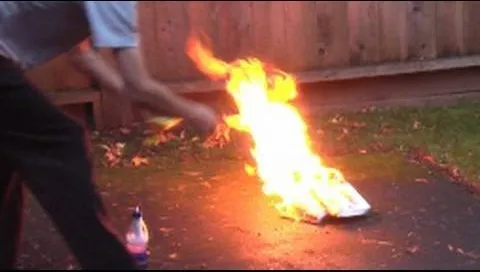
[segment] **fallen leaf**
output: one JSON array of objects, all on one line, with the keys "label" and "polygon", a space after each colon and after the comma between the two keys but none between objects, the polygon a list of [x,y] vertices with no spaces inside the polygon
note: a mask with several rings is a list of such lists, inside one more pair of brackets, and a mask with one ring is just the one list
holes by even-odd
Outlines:
[{"label": "fallen leaf", "polygon": [[169,233],[173,231],[173,228],[169,228],[161,227],[159,229],[160,232],[165,234]]},{"label": "fallen leaf", "polygon": [[360,241],[364,244],[375,244],[385,246],[393,246],[393,244],[391,242],[387,241],[378,240],[368,239],[363,239]]},{"label": "fallen leaf", "polygon": [[423,158],[423,160],[432,164],[436,164],[435,161],[435,160],[432,156],[428,155],[424,155],[426,156],[423,156],[422,160]]},{"label": "fallen leaf", "polygon": [[116,148],[120,150],[121,150],[125,147],[125,143],[119,142],[118,141],[115,145]]},{"label": "fallen leaf", "polygon": [[411,254],[412,254],[416,253],[419,249],[419,247],[417,246],[413,246],[409,248],[408,247],[406,251]]},{"label": "fallen leaf", "polygon": [[418,178],[414,180],[416,181],[415,182],[428,184],[429,182],[427,179],[423,178]]},{"label": "fallen leaf", "polygon": [[122,134],[126,135],[130,133],[131,131],[131,129],[125,128],[120,128],[119,130]]},{"label": "fallen leaf", "polygon": [[342,119],[341,116],[338,115],[334,117],[329,120],[329,122],[333,124],[337,124],[340,123],[341,119]]},{"label": "fallen leaf", "polygon": [[366,126],[366,123],[362,122],[353,122],[352,125],[352,127],[357,128],[361,128]]},{"label": "fallen leaf", "polygon": [[462,255],[465,256],[475,259],[480,259],[480,254],[476,253],[469,251],[471,252],[466,252],[462,249],[461,248],[457,248],[457,252]]},{"label": "fallen leaf", "polygon": [[199,172],[183,172],[187,175],[192,176],[197,177],[195,176],[199,176],[203,173]]},{"label": "fallen leaf", "polygon": [[452,245],[448,244],[447,246],[449,250],[450,251],[454,251],[454,247]]},{"label": "fallen leaf", "polygon": [[138,156],[134,156],[131,160],[132,163],[134,167],[137,167],[143,164],[146,165],[150,164],[149,163],[149,162],[148,158]]},{"label": "fallen leaf", "polygon": [[419,121],[415,120],[413,124],[413,129],[419,129],[421,127],[421,123]]},{"label": "fallen leaf", "polygon": [[448,169],[448,165],[446,164],[438,164],[437,166],[442,169]]},{"label": "fallen leaf", "polygon": [[247,174],[247,175],[252,176],[256,173],[256,168],[254,166],[247,164],[245,166],[245,170]]},{"label": "fallen leaf", "polygon": [[168,258],[173,259],[177,259],[178,255],[177,253],[172,253],[168,255]]},{"label": "fallen leaf", "polygon": [[460,171],[458,167],[454,167],[450,168],[450,175],[454,178],[459,178],[460,176]]}]

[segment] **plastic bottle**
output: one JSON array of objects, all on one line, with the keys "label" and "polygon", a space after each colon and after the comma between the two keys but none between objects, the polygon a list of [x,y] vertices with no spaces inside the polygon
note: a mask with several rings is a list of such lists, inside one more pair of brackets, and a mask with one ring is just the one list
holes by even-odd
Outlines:
[{"label": "plastic bottle", "polygon": [[146,270],[148,266],[148,262],[149,254],[148,248],[149,236],[148,229],[143,219],[142,213],[140,208],[141,207],[137,206],[132,214],[132,220],[129,228],[126,234],[126,245],[127,249],[134,259],[139,270]]}]

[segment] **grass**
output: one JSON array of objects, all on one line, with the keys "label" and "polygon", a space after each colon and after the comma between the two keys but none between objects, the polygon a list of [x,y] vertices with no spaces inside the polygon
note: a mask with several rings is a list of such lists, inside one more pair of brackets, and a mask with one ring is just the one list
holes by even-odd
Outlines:
[{"label": "grass", "polygon": [[420,149],[431,155],[438,163],[457,167],[466,180],[473,182],[479,181],[480,175],[480,103],[473,103],[464,101],[454,106],[413,108],[401,108],[381,110],[366,110],[362,112],[338,114],[326,114],[316,117],[314,121],[323,130],[322,145],[335,146],[343,146],[351,151],[355,149],[361,150],[389,148],[401,152],[408,151],[414,149]]},{"label": "grass", "polygon": [[[312,140],[322,157],[335,157],[342,156],[341,164],[353,167],[361,160],[363,168],[382,168],[377,166],[399,159],[403,153],[413,150],[424,150],[426,154],[430,154],[437,162],[458,169],[465,180],[475,182],[480,179],[480,169],[478,165],[480,158],[480,103],[463,102],[453,106],[438,107],[377,109],[371,108],[360,112],[326,113],[312,117],[307,120],[311,129],[310,133]],[[206,149],[199,147],[199,142],[193,144],[187,140],[174,140],[168,143],[161,144],[154,148],[147,148],[149,152],[145,152],[144,140],[147,136],[131,136],[123,134],[120,141],[128,144],[125,148],[127,154],[145,154],[155,161],[149,164],[155,167],[140,167],[139,171],[147,175],[160,169],[181,168],[188,164],[203,163],[207,161],[224,160],[240,160],[245,159],[246,150],[238,150],[241,145],[231,143],[222,149]],[[110,169],[106,168],[103,172],[113,175],[117,173],[124,175],[131,171],[126,169],[122,170]],[[382,157],[384,153],[394,153],[391,158]],[[383,168],[389,171],[395,171],[395,166]],[[239,138],[233,137],[234,141]]]}]

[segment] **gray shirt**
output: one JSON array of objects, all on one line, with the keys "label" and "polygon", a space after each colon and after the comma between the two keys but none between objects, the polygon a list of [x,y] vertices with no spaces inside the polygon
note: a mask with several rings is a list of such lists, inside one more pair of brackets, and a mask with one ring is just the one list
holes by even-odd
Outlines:
[{"label": "gray shirt", "polygon": [[136,1],[0,1],[0,55],[18,62],[22,68],[28,69],[45,62],[71,49],[87,38],[91,37],[95,47],[119,48],[134,47],[138,46],[137,31]]}]

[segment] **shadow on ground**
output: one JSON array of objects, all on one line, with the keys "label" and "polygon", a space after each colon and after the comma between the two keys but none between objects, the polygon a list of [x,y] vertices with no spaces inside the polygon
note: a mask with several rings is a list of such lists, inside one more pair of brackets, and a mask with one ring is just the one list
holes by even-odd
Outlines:
[{"label": "shadow on ground", "polygon": [[[113,175],[114,169],[100,173],[100,183],[108,208],[119,229],[124,230],[128,223],[131,207],[139,203],[144,207],[146,220],[152,235],[150,264],[152,269],[263,269],[434,269],[480,269],[479,256],[473,251],[480,248],[480,241],[476,239],[478,226],[479,202],[463,188],[431,173],[417,165],[411,165],[399,159],[398,165],[389,165],[388,175],[369,175],[372,171],[365,168],[372,167],[381,171],[382,166],[369,164],[351,166],[340,159],[335,163],[371,204],[374,210],[370,216],[356,220],[342,221],[327,221],[321,226],[293,222],[281,218],[262,193],[259,181],[244,174],[242,163],[237,161],[215,161],[186,165],[182,168],[153,170],[145,178],[140,175]],[[22,256],[19,261],[20,267],[39,269],[49,268],[58,269],[73,268],[75,263],[61,239],[35,203],[30,201],[30,208],[26,216],[26,230]],[[393,159],[387,156],[379,160],[387,166]]]}]

